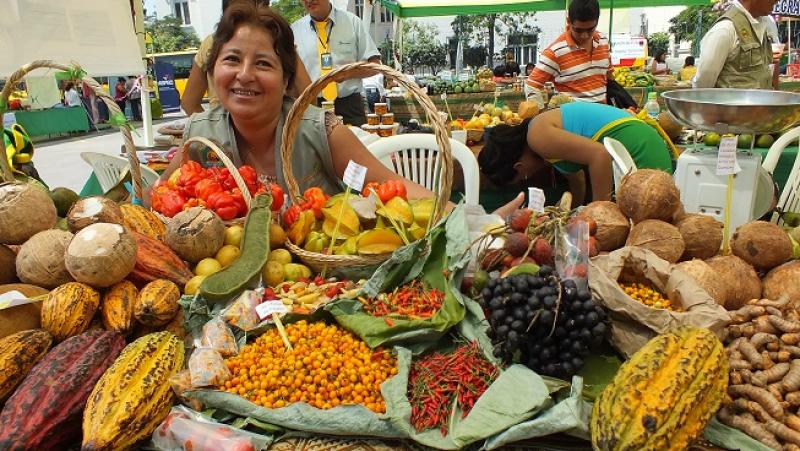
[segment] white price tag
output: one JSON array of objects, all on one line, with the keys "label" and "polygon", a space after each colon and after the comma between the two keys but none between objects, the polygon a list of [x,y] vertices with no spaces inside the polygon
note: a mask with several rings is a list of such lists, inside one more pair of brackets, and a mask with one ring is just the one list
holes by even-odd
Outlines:
[{"label": "white price tag", "polygon": [[738,163],[737,158],[737,137],[721,137],[718,155],[716,173],[718,175],[730,175],[735,174],[741,171],[741,168]]},{"label": "white price tag", "polygon": [[362,190],[364,184],[367,168],[354,162],[351,159],[343,175],[343,181],[352,189],[358,192]]},{"label": "white price tag", "polygon": [[445,92],[443,92],[440,97],[443,101],[446,101],[447,97],[447,93]]},{"label": "white price tag", "polygon": [[288,312],[287,308],[282,301],[278,300],[274,300],[272,301],[266,301],[256,306],[255,310],[261,320],[263,320],[269,317],[274,314],[279,314]]},{"label": "white price tag", "polygon": [[545,196],[544,191],[540,189],[535,187],[528,187],[528,195],[529,199],[528,204],[528,208],[529,208],[536,212],[543,212],[545,204]]}]

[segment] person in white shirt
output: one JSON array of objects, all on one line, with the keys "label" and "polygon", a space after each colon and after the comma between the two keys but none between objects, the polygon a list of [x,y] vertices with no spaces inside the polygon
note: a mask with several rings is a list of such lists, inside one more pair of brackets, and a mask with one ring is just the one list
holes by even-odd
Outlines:
[{"label": "person in white shirt", "polygon": [[693,84],[697,88],[739,88],[778,89],[778,67],[770,68],[774,61],[770,40],[771,20],[769,16],[778,0],[733,0],[729,8],[717,21],[702,39],[700,49],[700,58]]},{"label": "person in white shirt", "polygon": [[65,104],[69,107],[82,106],[82,103],[80,95],[71,81],[65,85],[64,98],[65,96]]},{"label": "person in white shirt", "polygon": [[374,113],[374,104],[381,102],[385,99],[386,92],[385,85],[385,79],[383,73],[378,73],[372,76],[362,79],[362,81],[364,88],[364,93],[370,113]]}]

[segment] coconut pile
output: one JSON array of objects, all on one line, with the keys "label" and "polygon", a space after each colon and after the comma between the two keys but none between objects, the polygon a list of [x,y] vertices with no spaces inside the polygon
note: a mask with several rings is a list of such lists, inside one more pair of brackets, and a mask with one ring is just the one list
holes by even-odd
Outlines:
[{"label": "coconut pile", "polygon": [[710,216],[684,213],[678,190],[669,174],[660,170],[643,169],[625,176],[617,192],[617,202],[600,201],[589,204],[582,210],[581,215],[593,219],[597,225],[597,248],[602,252],[609,252],[625,246],[634,246],[646,248],[691,276],[715,301],[729,310],[736,310],[752,299],[765,298],[776,299],[786,295],[793,301],[800,301],[800,261],[793,261],[793,243],[788,234],[778,225],[762,221],[756,221],[739,226],[731,238],[732,255],[719,255],[723,239],[723,224]]}]

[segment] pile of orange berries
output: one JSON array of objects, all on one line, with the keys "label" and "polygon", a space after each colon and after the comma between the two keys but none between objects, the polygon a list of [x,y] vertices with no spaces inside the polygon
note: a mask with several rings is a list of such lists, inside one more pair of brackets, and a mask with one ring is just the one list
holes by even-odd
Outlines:
[{"label": "pile of orange berries", "polygon": [[320,409],[329,409],[340,405],[359,404],[377,413],[383,413],[387,410],[379,386],[389,378],[397,374],[396,361],[389,351],[378,348],[372,350],[361,340],[335,325],[327,325],[320,322],[308,324],[305,320],[285,326],[285,331],[294,350],[287,350],[276,329],[270,329],[251,343],[243,347],[238,355],[225,361],[233,376],[224,383],[224,390],[241,396],[256,404],[268,408],[280,408],[296,402],[304,402]]},{"label": "pile of orange berries", "polygon": [[619,283],[620,286],[626,294],[635,300],[643,304],[654,308],[663,309],[674,311],[680,311],[679,306],[673,306],[670,300],[666,298],[657,290],[652,285],[640,283]]}]

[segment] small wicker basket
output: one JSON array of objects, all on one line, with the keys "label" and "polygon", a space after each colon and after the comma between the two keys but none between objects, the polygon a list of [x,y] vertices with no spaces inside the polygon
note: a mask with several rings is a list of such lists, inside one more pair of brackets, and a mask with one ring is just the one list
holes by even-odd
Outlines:
[{"label": "small wicker basket", "polygon": [[[384,65],[362,62],[357,62],[339,67],[313,83],[302,93],[290,110],[286,119],[281,142],[281,152],[283,171],[291,201],[299,204],[302,199],[292,166],[292,159],[295,136],[303,116],[309,105],[314,104],[325,86],[331,82],[340,82],[347,79],[368,77],[379,73],[403,86],[419,103],[424,111],[432,127],[440,150],[437,154],[441,160],[440,187],[436,204],[434,210],[432,223],[436,223],[443,215],[450,195],[453,176],[453,164],[447,125],[428,96],[414,83],[409,81],[402,73]],[[349,255],[330,255],[307,251],[287,241],[286,248],[316,272],[320,272],[325,268],[335,273],[339,268],[360,268],[377,266],[390,257],[392,253],[371,256]]]}]

